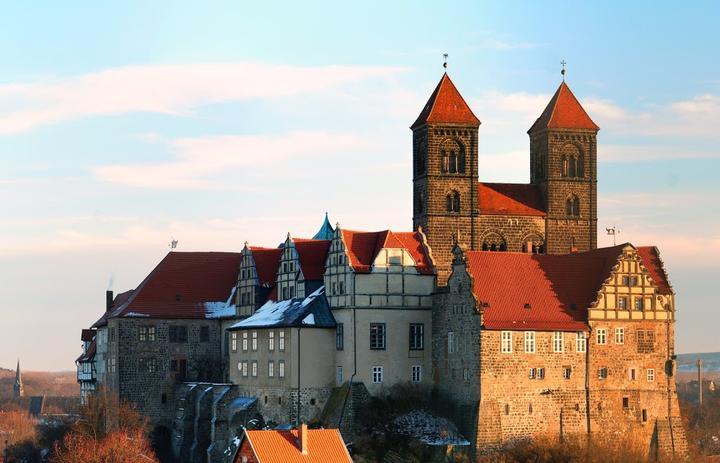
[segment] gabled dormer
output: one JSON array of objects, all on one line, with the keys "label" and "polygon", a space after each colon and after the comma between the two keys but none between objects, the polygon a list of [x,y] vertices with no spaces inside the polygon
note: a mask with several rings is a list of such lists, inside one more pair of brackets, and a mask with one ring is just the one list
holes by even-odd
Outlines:
[{"label": "gabled dormer", "polygon": [[321,240],[294,238],[288,233],[286,240],[281,246],[281,252],[276,281],[277,301],[295,298],[303,298],[322,286],[325,269],[325,263],[330,245],[330,240]]},{"label": "gabled dormer", "polygon": [[280,256],[283,251],[279,248],[267,248],[250,246],[246,242],[241,254],[241,263],[238,275],[237,305],[238,309],[237,316],[246,317],[252,315],[258,307],[264,303],[274,289]]}]

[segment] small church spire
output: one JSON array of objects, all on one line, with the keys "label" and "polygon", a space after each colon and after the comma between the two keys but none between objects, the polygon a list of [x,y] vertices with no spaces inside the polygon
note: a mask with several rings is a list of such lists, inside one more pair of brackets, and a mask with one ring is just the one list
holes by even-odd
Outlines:
[{"label": "small church spire", "polygon": [[563,82],[565,81],[566,67],[567,62],[563,59],[560,63],[562,67],[561,72]]},{"label": "small church spire", "polygon": [[444,53],[443,56],[443,68],[447,69],[448,65],[447,59],[449,55],[447,54],[449,53]]},{"label": "small church spire", "polygon": [[24,396],[24,386],[22,380],[21,370],[20,369],[19,358],[18,358],[16,370],[16,375],[15,382],[13,386],[13,395],[14,399],[18,399]]}]

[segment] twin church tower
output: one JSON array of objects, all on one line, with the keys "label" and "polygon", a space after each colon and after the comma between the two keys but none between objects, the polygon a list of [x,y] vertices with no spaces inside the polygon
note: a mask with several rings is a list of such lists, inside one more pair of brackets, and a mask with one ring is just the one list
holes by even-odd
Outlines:
[{"label": "twin church tower", "polygon": [[479,183],[478,129],[481,124],[446,73],[445,73],[411,128],[413,136],[413,228],[422,227],[430,245],[437,267],[439,284],[445,284],[450,272],[452,256],[451,250],[455,241],[471,250],[526,252],[558,254],[595,249],[597,245],[597,151],[596,137],[599,128],[590,118],[563,80],[544,111],[528,131],[530,139],[530,184]]}]

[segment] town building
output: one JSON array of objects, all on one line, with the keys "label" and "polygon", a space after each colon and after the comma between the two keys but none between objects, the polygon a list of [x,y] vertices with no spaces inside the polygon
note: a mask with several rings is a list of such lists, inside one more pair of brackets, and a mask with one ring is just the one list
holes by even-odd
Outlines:
[{"label": "town building", "polygon": [[333,429],[308,429],[304,423],[297,430],[247,430],[243,432],[240,448],[234,461],[236,463],[352,463],[351,458],[342,437],[338,431]]}]

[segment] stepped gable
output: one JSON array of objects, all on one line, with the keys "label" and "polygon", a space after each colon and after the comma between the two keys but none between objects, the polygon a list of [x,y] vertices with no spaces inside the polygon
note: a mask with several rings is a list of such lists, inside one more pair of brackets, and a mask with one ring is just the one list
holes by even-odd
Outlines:
[{"label": "stepped gable", "polygon": [[546,216],[546,212],[545,203],[541,191],[537,185],[529,184],[491,183],[481,183],[478,183],[478,205],[481,215],[507,215],[530,216]]},{"label": "stepped gable", "polygon": [[109,313],[109,317],[127,317],[175,319],[207,318],[206,303],[227,301],[233,292],[237,281],[237,275],[241,257],[241,253],[211,252],[181,252],[175,251],[169,253],[142,282],[126,302],[120,305]]},{"label": "stepped gable", "polygon": [[530,133],[545,129],[577,129],[598,131],[599,127],[592,120],[564,81],[563,81],[551,99],[544,111],[527,132]]},{"label": "stepped gable", "polygon": [[349,260],[350,265],[356,273],[370,273],[374,262],[379,252],[384,248],[398,248],[407,250],[415,261],[418,272],[425,274],[430,274],[434,273],[432,260],[428,253],[420,232],[394,232],[390,230],[367,232],[348,230],[341,230]]},{"label": "stepped gable", "polygon": [[425,124],[457,124],[479,126],[481,121],[476,117],[459,92],[449,77],[447,73],[444,73],[440,81],[435,89],[418,117],[410,128],[413,129]]},{"label": "stepped gable", "polygon": [[321,240],[292,238],[297,253],[305,280],[311,281],[316,280],[324,280],[325,265],[331,241],[329,240]]},{"label": "stepped gable", "polygon": [[276,282],[277,272],[282,251],[282,248],[268,248],[252,246],[250,248],[255,264],[255,268],[260,285],[265,286],[274,286]]}]

